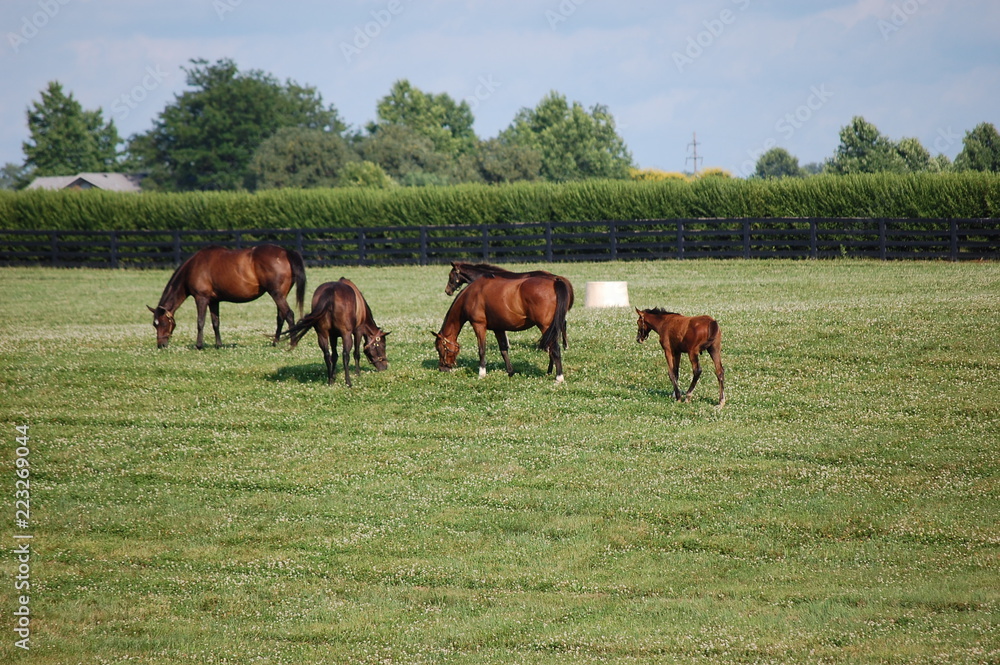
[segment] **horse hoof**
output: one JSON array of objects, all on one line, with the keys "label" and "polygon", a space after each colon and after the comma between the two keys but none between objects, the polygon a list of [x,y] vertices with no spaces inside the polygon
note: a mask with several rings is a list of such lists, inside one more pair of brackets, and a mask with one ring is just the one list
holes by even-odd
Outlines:
[{"label": "horse hoof", "polygon": [[564,382],[564,375],[560,374],[559,376],[558,374],[555,380],[556,384],[559,384]]},{"label": "horse hoof", "polygon": [[480,367],[479,370],[479,377],[480,379],[485,378],[487,373],[485,367]]}]

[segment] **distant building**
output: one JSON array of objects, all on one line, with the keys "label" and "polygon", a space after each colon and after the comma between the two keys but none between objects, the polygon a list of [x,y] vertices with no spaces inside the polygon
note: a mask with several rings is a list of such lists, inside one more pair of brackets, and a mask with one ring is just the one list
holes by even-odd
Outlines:
[{"label": "distant building", "polygon": [[52,190],[67,189],[86,190],[95,188],[109,191],[126,192],[142,192],[140,184],[143,176],[139,175],[116,173],[80,173],[75,175],[65,176],[40,177],[31,182],[26,189],[48,189]]}]

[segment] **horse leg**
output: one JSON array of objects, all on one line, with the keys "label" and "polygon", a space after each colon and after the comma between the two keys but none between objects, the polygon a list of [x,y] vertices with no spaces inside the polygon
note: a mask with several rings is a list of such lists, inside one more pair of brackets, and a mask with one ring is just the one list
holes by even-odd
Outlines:
[{"label": "horse leg", "polygon": [[284,323],[288,323],[290,329],[294,324],[294,315],[291,308],[287,303],[286,298],[278,293],[270,293],[277,307],[276,330],[272,345],[273,346],[277,345]]},{"label": "horse leg", "polygon": [[222,345],[220,333],[219,301],[213,301],[215,300],[209,302],[209,307],[212,325],[215,337],[215,345],[217,349]]},{"label": "horse leg", "polygon": [[561,351],[558,342],[555,342],[549,352],[549,372],[551,372],[553,363],[554,362],[556,369],[556,383],[562,383],[564,379],[561,356]]},{"label": "horse leg", "polygon": [[206,312],[209,304],[207,298],[197,297],[195,299],[197,310],[197,331],[196,348],[200,350],[203,348],[203,332]]},{"label": "horse leg", "polygon": [[354,341],[354,345],[355,373],[360,376],[360,350],[363,338],[362,334],[356,331],[353,333]]},{"label": "horse leg", "polygon": [[328,384],[332,386],[336,362],[336,356],[331,357],[331,349],[329,333],[321,330],[317,327],[317,336],[318,344],[322,351],[327,371]]},{"label": "horse leg", "polygon": [[501,355],[503,358],[508,376],[513,376],[514,373],[509,355],[509,342],[506,331],[496,329],[495,334],[500,350]]},{"label": "horse leg", "polygon": [[726,399],[724,389],[724,369],[721,360],[721,346],[718,339],[707,349],[714,363],[715,371],[719,386],[719,409],[725,405]]},{"label": "horse leg", "polygon": [[343,354],[345,373],[345,382],[348,387],[352,387],[350,376],[350,353],[353,342],[354,334],[347,332],[342,336],[343,346]]},{"label": "horse leg", "polygon": [[673,386],[675,400],[681,400],[681,394],[679,388],[677,370],[678,372],[679,358],[679,353],[675,352],[668,348],[665,348],[664,351],[668,367],[668,374]]},{"label": "horse leg", "polygon": [[486,334],[487,330],[485,324],[479,325],[474,324],[473,328],[477,338],[479,357],[479,377],[483,379],[486,375]]},{"label": "horse leg", "polygon": [[692,395],[696,385],[700,377],[701,373],[699,358],[699,354],[697,350],[688,351],[692,369],[692,382],[685,396],[685,401],[689,403],[692,399]]}]

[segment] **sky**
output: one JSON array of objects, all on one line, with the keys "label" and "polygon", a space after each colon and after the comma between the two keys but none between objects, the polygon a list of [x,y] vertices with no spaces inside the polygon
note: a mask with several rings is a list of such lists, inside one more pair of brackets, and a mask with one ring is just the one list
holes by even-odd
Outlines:
[{"label": "sky", "polygon": [[721,167],[740,177],[751,174],[757,157],[770,147],[784,147],[804,164],[830,159],[839,143],[839,130],[860,114],[892,140],[915,136],[933,154],[958,155],[965,133],[983,121],[1000,126],[1000,2],[993,0],[712,0],[697,2],[606,0],[370,0],[277,2],[266,0],[2,0],[0,12],[0,163],[23,163],[22,143],[29,139],[25,112],[51,81],[57,81],[88,110],[101,109],[123,138],[150,130],[157,115],[187,88],[184,69],[192,59],[232,59],[242,71],[257,70],[313,87],[355,129],[375,119],[377,103],[400,78],[429,93],[445,93],[471,104],[478,136],[490,139],[509,126],[520,109],[534,107],[552,90],[586,107],[607,106],[638,167],[692,171],[696,148],[699,168]]}]

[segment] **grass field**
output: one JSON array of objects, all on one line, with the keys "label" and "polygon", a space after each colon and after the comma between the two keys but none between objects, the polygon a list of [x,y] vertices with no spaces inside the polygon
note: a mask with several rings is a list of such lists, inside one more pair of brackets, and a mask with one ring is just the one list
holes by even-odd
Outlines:
[{"label": "grass field", "polygon": [[[328,385],[314,334],[293,351],[267,344],[275,312],[270,300],[221,307],[223,348],[195,351],[194,302],[182,306],[171,348],[157,352],[147,304],[155,305],[169,272],[0,269],[0,486],[5,496],[0,561],[0,662],[46,663],[998,663],[1000,652],[1000,264],[844,262],[675,262],[548,265],[576,284],[564,385],[554,385],[534,331],[510,335],[516,376],[508,379],[492,339],[486,379],[477,379],[474,337],[466,326],[458,371],[439,374],[432,339],[448,304],[445,267],[311,269],[309,289],[346,274],[362,289],[389,338],[390,370],[377,374],[366,364],[353,389]],[[674,403],[657,340],[637,346],[633,310],[583,308],[584,283],[600,279],[627,280],[633,305],[714,315],[722,326],[728,405],[718,411],[716,378],[706,370],[691,404]],[[16,426],[29,426],[30,525],[15,527]],[[30,652],[14,645],[22,594],[30,596]],[[30,573],[19,567],[17,535],[31,534]],[[16,590],[19,570],[31,588]]]}]

